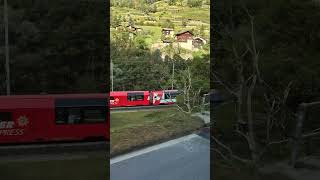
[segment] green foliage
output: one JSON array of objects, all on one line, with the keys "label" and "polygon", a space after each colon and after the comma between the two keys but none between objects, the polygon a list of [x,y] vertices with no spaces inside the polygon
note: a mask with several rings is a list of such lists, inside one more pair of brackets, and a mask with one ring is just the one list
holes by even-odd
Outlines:
[{"label": "green foliage", "polygon": [[110,26],[112,27],[116,27],[118,25],[122,22],[122,18],[121,15],[117,16],[117,15],[111,17],[111,22]]},{"label": "green foliage", "polygon": [[190,7],[201,7],[202,5],[202,0],[187,0],[187,5]]},{"label": "green foliage", "polygon": [[168,3],[170,6],[173,5],[177,4],[176,3],[176,0],[169,0]]},{"label": "green foliage", "polygon": [[[107,41],[107,34],[105,28],[105,10],[102,2],[92,3],[86,1],[76,2],[57,0],[58,1],[38,0],[30,1],[12,0],[9,4],[9,31],[10,51],[12,90],[12,94],[48,92],[46,93],[77,92],[97,92],[101,84],[105,83],[105,79],[107,72],[105,66],[106,50],[101,44]],[[89,85],[78,83],[80,79],[91,79]],[[0,77],[4,77],[4,63],[0,63],[0,70],[1,72]],[[5,89],[1,86],[0,94],[4,94]],[[1,47],[0,56],[5,57]],[[3,36],[0,36],[0,42],[4,42]],[[3,32],[2,24],[0,25],[1,32]],[[2,8],[0,8],[1,14],[3,14]],[[92,86],[90,90],[86,87]]]},{"label": "green foliage", "polygon": [[[259,55],[259,65],[263,80],[275,91],[282,92],[291,80],[293,85],[289,95],[288,102],[293,108],[299,103],[305,101],[311,101],[320,95],[320,77],[319,79],[320,65],[317,60],[320,56],[320,54],[317,50],[319,46],[318,42],[320,38],[316,30],[320,25],[319,19],[320,17],[319,8],[311,1],[305,1],[302,3],[296,1],[282,0],[281,1],[273,0],[269,2],[264,1],[260,3],[248,0],[244,2],[254,17],[255,39],[257,43],[257,49],[261,52]],[[233,60],[232,45],[236,47],[240,53],[245,51],[245,42],[250,42],[250,26],[248,16],[242,7],[244,6],[239,2],[224,1],[219,7],[223,13],[219,16],[219,32],[216,32],[218,41],[222,43],[216,45],[221,49],[217,55],[215,69],[222,74],[232,85],[237,75],[234,72],[235,64]],[[245,62],[250,63],[250,56],[245,56]],[[234,10],[231,15],[229,9],[232,7]],[[245,70],[250,72],[250,67]],[[227,30],[232,33],[227,34]],[[229,20],[232,16],[232,21]]]},{"label": "green foliage", "polygon": [[166,19],[162,24],[162,28],[174,28],[174,24],[170,19]]},{"label": "green foliage", "polygon": [[188,20],[183,19],[182,22],[182,26],[185,27],[186,27],[188,22],[186,21]]}]

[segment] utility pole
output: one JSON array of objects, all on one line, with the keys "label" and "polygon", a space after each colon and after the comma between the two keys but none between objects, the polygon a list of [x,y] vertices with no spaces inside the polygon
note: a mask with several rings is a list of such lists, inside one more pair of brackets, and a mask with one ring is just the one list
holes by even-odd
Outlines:
[{"label": "utility pole", "polygon": [[171,89],[173,89],[174,83],[174,76],[175,66],[174,59],[172,59],[173,64],[172,69],[172,82]]},{"label": "utility pole", "polygon": [[110,65],[111,69],[111,91],[113,91],[113,63],[111,60],[111,67]]},{"label": "utility pole", "polygon": [[5,67],[6,71],[6,91],[7,95],[10,95],[10,73],[9,56],[9,47],[8,30],[8,13],[7,0],[4,0],[4,15],[5,31],[5,51],[6,63]]}]

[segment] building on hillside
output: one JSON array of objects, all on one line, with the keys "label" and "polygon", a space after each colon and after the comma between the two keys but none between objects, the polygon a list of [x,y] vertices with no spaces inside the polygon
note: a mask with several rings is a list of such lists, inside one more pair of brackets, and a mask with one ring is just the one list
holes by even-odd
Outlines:
[{"label": "building on hillside", "polygon": [[187,42],[188,40],[192,40],[193,38],[193,33],[191,31],[187,30],[183,31],[176,33],[176,38],[177,42]]},{"label": "building on hillside", "polygon": [[116,31],[117,30],[120,30],[124,27],[120,24],[119,24],[115,26]]},{"label": "building on hillside", "polygon": [[137,34],[138,33],[142,31],[142,28],[131,25],[127,25],[126,27],[128,32],[129,32],[129,39],[133,39]]},{"label": "building on hillside", "polygon": [[192,46],[193,44],[193,48],[201,48],[205,43],[206,45],[206,40],[200,37],[194,37],[193,39]]},{"label": "building on hillside", "polygon": [[162,35],[163,35],[167,37],[174,37],[174,29],[170,28],[162,28]]},{"label": "building on hillside", "polygon": [[187,30],[186,31],[182,31],[176,34],[176,38],[175,36],[176,42],[177,42],[179,47],[190,50],[193,50],[193,33],[191,31]]},{"label": "building on hillside", "polygon": [[126,26],[128,31],[131,32],[141,32],[142,30],[142,28],[131,25],[128,25]]}]

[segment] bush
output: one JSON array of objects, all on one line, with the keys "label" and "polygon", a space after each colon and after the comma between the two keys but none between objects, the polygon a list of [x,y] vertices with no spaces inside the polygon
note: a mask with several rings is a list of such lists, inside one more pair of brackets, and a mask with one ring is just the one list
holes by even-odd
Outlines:
[{"label": "bush", "polygon": [[202,0],[188,0],[187,3],[188,6],[191,7],[201,7],[202,5]]}]

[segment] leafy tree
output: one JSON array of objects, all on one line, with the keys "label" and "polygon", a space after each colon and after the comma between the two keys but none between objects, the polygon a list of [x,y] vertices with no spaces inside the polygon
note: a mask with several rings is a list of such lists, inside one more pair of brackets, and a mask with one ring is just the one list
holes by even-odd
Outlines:
[{"label": "leafy tree", "polygon": [[187,26],[187,20],[183,19],[182,22],[182,26],[185,27]]},{"label": "leafy tree", "polygon": [[202,5],[202,0],[187,0],[187,5],[190,7],[201,7]]},{"label": "leafy tree", "polygon": [[170,6],[175,5],[176,4],[176,0],[169,0],[168,3]]},{"label": "leafy tree", "polygon": [[[106,49],[100,45],[107,41],[104,20],[105,9],[102,2],[91,3],[84,1],[79,2],[38,0],[31,1],[13,0],[9,3],[10,16],[9,14],[9,29],[12,90],[12,94],[31,94],[43,92],[50,93],[83,92],[96,92],[100,90],[100,85],[106,81],[105,54]],[[84,81],[82,85],[80,79],[91,79],[89,84],[85,84],[90,81]],[[3,87],[0,91],[0,94],[4,93]],[[5,73],[1,68],[1,76]],[[86,87],[93,87],[90,90]],[[1,47],[0,53],[3,51]],[[3,9],[1,8],[1,14]]]},{"label": "leafy tree", "polygon": [[162,23],[162,27],[165,28],[174,28],[174,25],[172,21],[168,19],[167,19]]}]

